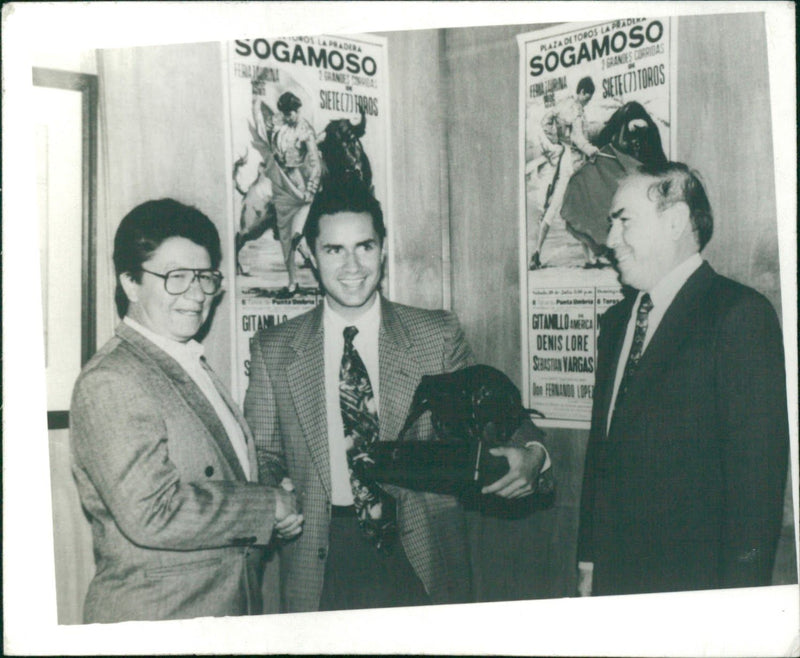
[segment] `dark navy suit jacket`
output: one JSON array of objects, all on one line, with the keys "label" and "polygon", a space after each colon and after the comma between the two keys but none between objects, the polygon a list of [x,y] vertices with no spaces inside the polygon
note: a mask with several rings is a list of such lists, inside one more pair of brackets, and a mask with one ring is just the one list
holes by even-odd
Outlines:
[{"label": "dark navy suit jacket", "polygon": [[629,297],[608,310],[601,320],[594,404],[582,491],[578,560],[594,562],[593,594],[618,594],[769,585],[780,528],[788,454],[788,422],[781,332],[774,309],[760,293],[719,275],[705,262],[684,284],[653,335],[621,405],[615,412],[609,432],[606,428],[617,363],[634,299]]}]

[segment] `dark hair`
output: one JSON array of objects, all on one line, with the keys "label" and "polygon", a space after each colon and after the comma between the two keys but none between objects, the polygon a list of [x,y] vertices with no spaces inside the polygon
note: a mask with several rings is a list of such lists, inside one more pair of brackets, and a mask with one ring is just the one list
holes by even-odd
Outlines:
[{"label": "dark hair", "polygon": [[324,215],[331,215],[342,212],[369,213],[372,219],[372,224],[381,244],[385,238],[386,230],[380,204],[375,198],[368,187],[359,179],[355,177],[347,178],[343,183],[333,186],[327,186],[317,193],[310,207],[303,232],[306,241],[313,254],[318,235],[320,218]]},{"label": "dark hair", "polygon": [[641,173],[657,180],[648,188],[648,197],[655,202],[659,213],[678,202],[685,202],[689,209],[692,226],[696,241],[701,251],[711,239],[713,232],[713,216],[709,200],[699,176],[698,172],[689,168],[686,164],[678,162],[668,162],[662,165],[651,166],[642,168]]},{"label": "dark hair", "polygon": [[595,94],[595,86],[591,77],[587,76],[579,81],[577,85],[576,92],[577,93],[585,92],[591,95]]},{"label": "dark hair", "polygon": [[167,238],[182,237],[190,240],[208,251],[212,267],[217,268],[221,261],[220,239],[217,229],[208,217],[196,208],[181,203],[173,199],[166,198],[144,202],[133,209],[123,218],[115,234],[113,256],[116,278],[115,303],[120,317],[124,317],[128,309],[128,299],[120,283],[120,276],[128,272],[135,281],[141,281],[141,267]]},{"label": "dark hair", "polygon": [[302,102],[296,95],[289,91],[287,91],[280,96],[277,102],[277,107],[280,112],[285,114],[298,109],[302,106]]}]

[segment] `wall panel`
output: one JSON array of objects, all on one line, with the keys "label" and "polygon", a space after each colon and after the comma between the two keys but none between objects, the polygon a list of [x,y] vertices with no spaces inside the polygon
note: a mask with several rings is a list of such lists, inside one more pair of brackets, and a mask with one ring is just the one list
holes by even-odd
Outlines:
[{"label": "wall panel", "polygon": [[[106,168],[101,174],[106,194],[105,219],[111,241],[121,218],[136,205],[150,199],[170,197],[200,208],[218,227],[223,246],[223,272],[232,258],[227,190],[229,178],[226,162],[227,146],[225,142],[221,47],[212,43],[98,51],[101,107],[104,119]],[[210,364],[226,382],[231,382],[230,331],[231,295],[223,296],[205,343]]]},{"label": "wall panel", "polygon": [[536,26],[501,26],[445,30],[446,58],[448,73],[446,129],[448,142],[451,222],[452,285],[453,307],[464,324],[467,335],[479,359],[504,371],[519,385],[521,374],[519,355],[518,180],[517,145],[518,133],[517,48],[515,34],[530,30]]},{"label": "wall panel", "polygon": [[447,108],[443,101],[440,48],[441,44],[440,32],[435,30],[387,33],[390,71],[391,151],[391,199],[389,220],[393,243],[394,269],[391,273],[395,301],[430,308],[441,308],[447,305],[449,273],[447,171],[448,165],[445,137],[442,127]]},{"label": "wall panel", "polygon": [[678,68],[678,152],[680,157],[700,170],[706,183],[715,217],[714,235],[704,255],[720,273],[750,285],[766,295],[780,313],[780,303],[775,189],[765,25],[762,14],[730,14],[681,18],[678,32],[680,41]]}]

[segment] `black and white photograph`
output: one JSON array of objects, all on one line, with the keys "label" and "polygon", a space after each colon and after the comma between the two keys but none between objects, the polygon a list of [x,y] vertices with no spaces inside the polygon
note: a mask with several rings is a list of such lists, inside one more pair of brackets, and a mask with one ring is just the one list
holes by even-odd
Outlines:
[{"label": "black and white photograph", "polygon": [[797,208],[795,6],[786,2],[455,2],[29,3],[3,6],[3,410],[3,652],[9,655],[192,654],[797,655],[800,650],[798,565]]}]

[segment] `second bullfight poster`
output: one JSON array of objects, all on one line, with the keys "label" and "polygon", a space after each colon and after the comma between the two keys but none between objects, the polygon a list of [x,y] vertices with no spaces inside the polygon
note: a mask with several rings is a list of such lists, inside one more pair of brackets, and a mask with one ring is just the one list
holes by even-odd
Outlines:
[{"label": "second bullfight poster", "polygon": [[232,233],[236,271],[234,292],[235,320],[235,393],[242,402],[249,378],[249,340],[259,328],[275,325],[308,310],[321,301],[321,294],[308,259],[308,249],[301,237],[306,216],[317,191],[353,175],[373,187],[389,226],[389,114],[386,39],[375,36],[324,36],[242,39],[223,44],[230,139]]},{"label": "second bullfight poster", "polygon": [[520,247],[522,314],[523,397],[527,405],[544,413],[543,425],[589,428],[596,355],[597,319],[622,296],[611,256],[605,247],[608,210],[619,179],[638,168],[670,159],[675,136],[675,23],[669,19],[632,18],[584,24],[567,24],[518,36],[520,55]]}]

